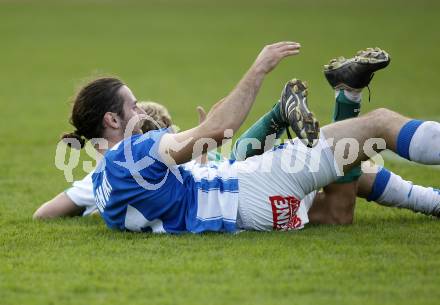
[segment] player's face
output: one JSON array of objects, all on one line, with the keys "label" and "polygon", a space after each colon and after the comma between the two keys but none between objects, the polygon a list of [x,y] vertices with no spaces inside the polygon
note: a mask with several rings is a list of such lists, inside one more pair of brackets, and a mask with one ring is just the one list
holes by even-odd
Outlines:
[{"label": "player's face", "polygon": [[[123,131],[124,133],[127,125],[130,120],[131,119],[141,114],[145,114],[145,111],[137,106],[137,100],[130,89],[125,85],[119,90],[119,94],[120,94],[124,101],[123,112],[124,110],[123,126],[124,130]],[[142,126],[142,122],[140,119],[136,124],[133,130],[133,134],[137,134],[142,133],[141,126]]]}]

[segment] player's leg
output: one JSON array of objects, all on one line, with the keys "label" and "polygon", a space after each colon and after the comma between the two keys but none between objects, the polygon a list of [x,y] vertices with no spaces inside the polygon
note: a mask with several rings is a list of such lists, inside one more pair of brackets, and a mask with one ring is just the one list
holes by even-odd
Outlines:
[{"label": "player's leg", "polygon": [[[390,110],[382,108],[378,109],[358,118],[339,122],[329,125],[323,128],[324,133],[328,139],[334,139],[335,146],[332,147],[338,166],[346,172],[370,157],[366,148],[371,148],[371,139],[377,139],[384,140],[387,149],[394,151],[402,157],[418,163],[435,165],[440,163],[440,123],[431,121],[425,121],[410,119]],[[355,157],[353,162],[347,163],[340,151],[337,151],[339,144],[346,143],[346,139],[352,139],[356,141],[354,148],[360,148],[358,153]]]},{"label": "player's leg", "polygon": [[[324,66],[324,75],[329,83],[335,91],[336,98],[336,102],[334,110],[334,120],[335,122],[359,116],[361,105],[361,93],[364,88],[369,86],[375,72],[388,66],[391,60],[388,53],[378,48],[368,48],[357,52],[357,56],[347,59],[340,57],[330,60],[329,64]],[[335,183],[343,183],[356,181],[361,174],[360,166],[356,166],[344,176],[338,179]]]},{"label": "player's leg", "polygon": [[265,151],[272,148],[276,141],[284,132],[286,130],[287,124],[283,118],[280,111],[280,104],[278,101],[270,111],[265,114],[238,138],[233,146],[230,158],[234,160],[244,160],[249,157],[262,154]]},{"label": "player's leg", "polygon": [[[311,149],[297,140],[284,152],[293,153],[289,161],[305,157],[299,164],[306,164],[301,171],[301,175],[297,175],[294,182],[299,184],[296,194],[301,198],[312,191],[328,185],[336,180],[338,176],[350,170],[364,161],[374,156],[377,152],[385,149],[385,147],[374,147],[377,143],[385,145],[389,149],[408,159],[424,164],[440,164],[440,141],[436,140],[440,137],[440,124],[436,122],[426,122],[410,119],[390,110],[381,108],[360,117],[337,122],[326,126],[322,130],[322,135],[319,140],[315,142],[315,147]],[[305,99],[304,92],[307,88],[298,86],[293,99]],[[348,159],[346,155],[347,139],[349,144]],[[299,176],[303,176],[302,181],[297,180]],[[282,164],[283,167],[289,167],[289,164]],[[323,158],[319,158],[322,154]]]},{"label": "player's leg", "polygon": [[[333,117],[333,121],[336,122],[352,118],[355,118],[359,116],[361,108],[361,91],[346,89],[335,89],[335,96],[336,94],[334,113]],[[356,188],[356,182],[359,178],[362,173],[360,167],[361,166],[357,166],[336,181],[335,183],[343,185],[346,184],[348,189],[349,185]]]},{"label": "player's leg", "polygon": [[[329,64],[324,67],[324,73],[330,85],[335,91],[335,102],[333,120],[335,122],[357,117],[359,116],[361,107],[361,95],[364,88],[368,86],[374,72],[385,67],[390,61],[389,55],[384,51],[377,49],[369,49],[363,51],[359,51],[355,57],[349,59],[341,58],[331,60]],[[360,166],[357,166],[333,183],[323,188],[323,191],[317,195],[309,212],[310,223],[341,224],[349,224],[353,221],[357,190],[357,182],[362,173]],[[359,83],[359,79],[367,80]],[[356,67],[361,64],[364,67]],[[352,89],[351,85],[357,87]]]},{"label": "player's leg", "polygon": [[[280,100],[276,103],[272,109],[262,117],[244,133],[240,137],[236,142],[233,147],[230,158],[237,160],[244,160],[249,157],[261,154],[271,148],[284,131],[286,131],[290,139],[291,137],[288,127],[290,126],[296,135],[305,143],[310,147],[314,140],[318,138],[319,134],[319,123],[315,118],[313,113],[309,111],[306,97],[307,95],[306,84],[294,79],[286,83],[282,91]],[[301,99],[296,93],[301,89]]]},{"label": "player's leg", "polygon": [[435,188],[415,185],[410,181],[405,180],[398,175],[382,167],[376,167],[376,172],[372,173],[363,173],[357,183],[357,189],[346,188],[347,184],[333,183],[325,187],[323,192],[319,192],[314,199],[308,214],[310,223],[321,224],[349,224],[353,222],[354,205],[347,204],[356,196],[375,202],[383,206],[401,208],[433,216],[440,217],[440,190]]},{"label": "player's leg", "polygon": [[[329,83],[336,91],[336,100],[334,121],[340,121],[358,116],[360,109],[361,93],[362,89],[368,86],[375,72],[387,66],[390,61],[389,55],[384,51],[378,48],[374,49],[370,48],[363,51],[359,51],[356,57],[348,59],[342,57],[332,60],[329,65],[324,67],[324,73]],[[351,166],[355,169],[348,173],[346,168],[344,172],[348,175],[338,181],[342,183],[356,181],[360,174],[359,166]],[[338,130],[339,122],[332,125],[325,127],[325,134],[329,139],[339,134],[332,134],[334,128]],[[346,130],[348,133],[339,138],[336,138],[334,142],[338,144],[333,149],[340,149],[342,144],[339,140],[350,137],[352,130]],[[372,131],[367,128],[358,131],[362,134],[355,135],[361,137],[364,141],[368,138]],[[334,155],[338,158],[343,159],[343,154],[339,153]],[[365,121],[365,118],[361,118],[357,123]],[[352,183],[349,187],[354,188],[354,183]],[[343,125],[348,125],[345,121]],[[365,156],[360,155],[361,158]]]},{"label": "player's leg", "polygon": [[[438,213],[439,195],[433,188],[426,188],[415,185],[415,192],[411,191],[413,185],[407,181],[383,168],[380,170],[380,174],[364,174],[359,184],[359,194],[371,200],[376,200],[380,204],[387,206],[396,206],[410,209],[427,214]],[[337,98],[336,102],[334,115],[335,121],[356,116],[360,113],[360,90],[349,90],[350,86],[359,86],[360,82],[354,83],[349,81],[353,79],[360,78],[358,74],[369,73],[371,72],[365,69],[361,70],[351,68],[343,73],[338,70],[361,64],[356,62],[352,59],[335,59],[330,62],[330,66],[326,66],[325,73],[330,84],[341,89],[336,91]],[[389,62],[389,56],[383,51],[377,48],[358,52],[358,55],[365,57],[362,61],[365,66],[370,65],[379,69],[385,67],[386,57]],[[344,183],[339,187],[326,187],[331,191],[350,192],[349,186],[354,183],[345,183],[351,181],[357,180],[362,173],[359,165],[343,177],[337,180],[334,184],[339,184]],[[316,203],[313,207],[323,206],[321,197],[326,197],[326,199],[337,207],[341,205],[341,200],[332,200],[332,194],[323,194],[317,198]],[[325,215],[330,215],[334,214],[330,209]],[[311,213],[317,210],[312,208]],[[309,215],[312,221],[313,215]],[[372,78],[364,77],[367,80]]]},{"label": "player's leg", "polygon": [[[333,183],[323,188],[323,190],[316,195],[308,212],[309,219],[310,223],[317,224],[351,224],[353,221],[357,190],[357,182],[362,173],[359,166],[353,169]],[[361,92],[356,90],[344,89],[335,89],[335,104],[333,118],[334,122],[356,117],[360,114],[361,102]]]},{"label": "player's leg", "polygon": [[[352,224],[354,217],[354,212],[356,200],[358,180],[362,173],[360,167],[361,166],[357,166],[341,177],[333,183],[323,188],[323,190],[317,194],[308,213],[310,223],[319,224]],[[333,118],[334,122],[356,117],[360,114],[361,102],[361,91],[346,89],[335,89],[335,104]]]},{"label": "player's leg", "polygon": [[313,200],[313,203],[308,211],[308,215],[310,223],[315,224],[337,224],[344,225],[353,223],[355,203],[356,201],[357,188],[352,185],[357,186],[357,182],[352,182],[348,183],[332,183],[322,189],[324,190],[317,193]]},{"label": "player's leg", "polygon": [[358,196],[377,203],[384,206],[391,207],[403,208],[422,213],[427,215],[440,216],[440,190],[432,187],[426,187],[414,184],[410,181],[405,180],[401,177],[383,167],[377,167],[374,173],[365,173],[359,178]]},{"label": "player's leg", "polygon": [[[440,143],[439,138],[440,124],[437,122],[426,122],[415,120],[411,120],[391,111],[384,109],[380,109],[371,113],[356,120],[352,120],[336,123],[326,127],[325,132],[328,138],[335,138],[335,143],[344,138],[350,138],[350,134],[357,139],[362,148],[365,142],[373,137],[383,138],[387,144],[387,148],[396,152],[405,158],[424,164],[438,164],[440,157]],[[388,65],[389,61],[389,55],[379,49],[368,49],[365,51],[360,51],[359,56],[348,60],[342,58],[334,60],[326,69],[325,73],[328,80],[335,88],[348,88],[357,89],[365,87],[371,79],[374,71]],[[363,149],[361,150],[356,162],[366,157]],[[351,169],[352,165],[346,168]],[[336,158],[341,157],[336,154]]]}]

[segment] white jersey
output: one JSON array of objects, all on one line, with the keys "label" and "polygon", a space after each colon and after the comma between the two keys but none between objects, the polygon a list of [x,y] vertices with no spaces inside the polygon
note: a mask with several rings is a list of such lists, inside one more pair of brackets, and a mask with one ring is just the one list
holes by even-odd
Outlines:
[{"label": "white jersey", "polygon": [[85,208],[85,210],[81,216],[86,216],[92,213],[97,210],[96,206],[93,192],[92,173],[87,174],[82,180],[74,181],[71,187],[65,191],[65,194],[73,201],[76,206]]}]

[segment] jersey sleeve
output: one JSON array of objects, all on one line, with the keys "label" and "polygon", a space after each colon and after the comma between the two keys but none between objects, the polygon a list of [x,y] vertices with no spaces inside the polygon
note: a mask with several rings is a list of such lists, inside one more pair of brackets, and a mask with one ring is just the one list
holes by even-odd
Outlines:
[{"label": "jersey sleeve", "polygon": [[159,152],[159,146],[161,138],[164,134],[169,133],[169,129],[159,129],[150,131],[143,135],[133,139],[132,145],[133,155],[133,161],[138,163],[137,169],[144,179],[150,179],[154,180],[158,179],[162,179],[168,170],[168,166],[164,162]]},{"label": "jersey sleeve", "polygon": [[90,173],[82,179],[77,181],[73,182],[72,186],[64,192],[74,203],[76,205],[80,207],[84,207],[86,209],[83,214],[83,216],[88,215],[93,212],[96,208],[93,191],[92,173]]}]

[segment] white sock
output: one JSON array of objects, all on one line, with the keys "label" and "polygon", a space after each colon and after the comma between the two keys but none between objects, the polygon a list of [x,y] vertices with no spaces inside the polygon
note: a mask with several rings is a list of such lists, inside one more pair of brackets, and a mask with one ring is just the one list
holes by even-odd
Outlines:
[{"label": "white sock", "polygon": [[368,199],[370,201],[374,201],[384,206],[392,207],[403,208],[429,215],[440,216],[440,190],[429,187],[425,187],[417,185],[413,185],[412,182],[404,180],[399,176],[383,168],[378,173],[375,180],[372,191]]},{"label": "white sock", "polygon": [[440,164],[440,123],[431,121],[426,121],[412,120],[403,126],[399,133],[397,141],[397,153],[401,156],[409,160],[424,164],[436,165]]},{"label": "white sock", "polygon": [[360,103],[361,102],[361,98],[362,96],[361,91],[348,90],[346,89],[342,90],[337,89],[339,90],[335,90],[335,98],[337,98],[341,90],[342,91],[343,91],[346,98],[351,101],[356,103]]}]

